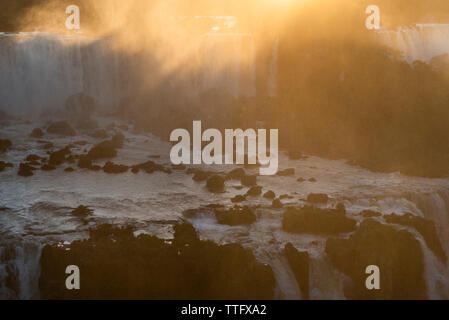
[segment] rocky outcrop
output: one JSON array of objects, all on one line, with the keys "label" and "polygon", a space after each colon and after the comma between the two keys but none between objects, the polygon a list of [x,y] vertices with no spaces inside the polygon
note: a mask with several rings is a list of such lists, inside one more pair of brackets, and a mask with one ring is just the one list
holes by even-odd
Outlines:
[{"label": "rocky outcrop", "polygon": [[291,243],[287,243],[284,249],[284,252],[297,281],[302,294],[302,299],[309,300],[309,268],[310,260],[309,255],[307,251],[298,251]]},{"label": "rocky outcrop", "polygon": [[[328,239],[326,243],[326,252],[329,256],[334,266],[349,277],[352,280],[343,287],[346,298],[351,299],[426,299],[426,286],[423,277],[424,266],[421,246],[417,239],[409,232],[405,230],[400,230],[392,226],[385,225],[371,218],[370,218],[363,221],[358,230],[347,239]],[[365,283],[368,276],[365,271],[369,265],[377,265],[380,270],[380,290],[367,290]]]},{"label": "rocky outcrop", "polygon": [[0,139],[0,152],[5,152],[9,149],[11,148],[12,144],[12,142],[8,139]]},{"label": "rocky outcrop", "polygon": [[47,132],[51,134],[59,135],[64,136],[74,136],[76,135],[76,131],[65,121],[57,121],[59,122],[54,122],[50,124],[47,128]]},{"label": "rocky outcrop", "polygon": [[103,171],[106,173],[113,174],[117,174],[127,172],[129,169],[129,167],[124,165],[118,165],[111,162],[107,162],[103,167]]},{"label": "rocky outcrop", "polygon": [[284,230],[289,232],[298,233],[336,234],[354,231],[356,228],[356,220],[347,217],[344,209],[322,209],[311,206],[305,206],[299,209],[291,208],[287,208],[283,216],[282,225]]},{"label": "rocky outcrop", "polygon": [[44,135],[43,130],[39,128],[35,128],[35,130],[34,128],[30,134],[30,137],[33,138],[42,138]]},{"label": "rocky outcrop", "polygon": [[228,209],[218,209],[214,210],[217,221],[220,224],[224,224],[232,226],[241,225],[248,225],[254,223],[257,219],[257,218],[253,211],[247,206],[242,207],[237,205],[233,207]]},{"label": "rocky outcrop", "polygon": [[225,183],[225,179],[219,175],[213,175],[207,179],[206,186],[209,191],[213,193],[216,193],[223,192],[225,187],[224,181]]},{"label": "rocky outcrop", "polygon": [[[48,245],[43,248],[40,262],[41,272],[39,283],[41,298],[46,299],[273,299],[275,284],[273,273],[270,267],[258,262],[250,251],[246,250],[239,244],[217,245],[210,241],[200,241],[192,225],[182,224],[174,227],[174,238],[171,244],[156,237],[142,234],[134,238],[133,228],[117,228],[110,225],[104,225],[94,230],[90,230],[90,239],[81,241],[75,241],[67,247],[55,245]],[[64,271],[68,265],[77,265],[81,273],[81,290],[67,290],[64,285],[67,276]]]}]

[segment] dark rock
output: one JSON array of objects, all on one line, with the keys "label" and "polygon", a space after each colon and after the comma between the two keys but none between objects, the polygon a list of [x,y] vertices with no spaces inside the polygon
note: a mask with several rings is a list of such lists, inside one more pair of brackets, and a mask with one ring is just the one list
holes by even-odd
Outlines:
[{"label": "dark rock", "polygon": [[304,178],[300,177],[297,179],[298,182],[302,182],[306,181]]},{"label": "dark rock", "polygon": [[91,215],[93,212],[93,210],[86,206],[82,205],[79,206],[73,210],[72,210],[71,214],[78,217],[85,217]]},{"label": "dark rock", "polygon": [[174,170],[177,170],[181,171],[186,169],[186,166],[181,164],[177,165],[173,165],[170,167]]},{"label": "dark rock", "polygon": [[111,138],[111,141],[114,147],[120,149],[118,148],[122,148],[125,141],[125,137],[122,133],[118,132]]},{"label": "dark rock", "polygon": [[291,176],[295,174],[295,169],[293,168],[287,168],[289,169],[282,170],[277,172],[277,175],[280,176]]},{"label": "dark rock", "polygon": [[447,259],[446,254],[441,244],[434,222],[428,219],[422,217],[411,215],[413,214],[408,213],[401,216],[394,214],[386,215],[385,214],[384,218],[386,222],[391,223],[398,224],[411,227],[417,230],[423,237],[427,245],[442,262],[446,265]]},{"label": "dark rock", "polygon": [[[326,243],[326,251],[334,266],[349,277],[353,281],[344,285],[344,292],[347,299],[380,299],[384,300],[397,299],[427,299],[427,293],[426,285],[423,278],[424,268],[423,255],[420,244],[410,232],[385,225],[373,219],[369,218],[362,222],[358,230],[347,239],[341,239],[329,238]],[[367,290],[365,284],[367,275],[365,271],[368,265],[375,265],[380,268],[380,290]]]},{"label": "dark rock", "polygon": [[154,172],[158,171],[163,172],[169,174],[171,173],[171,170],[167,169],[161,165],[158,164],[150,160],[144,163],[132,166],[132,169],[134,173],[136,173],[140,170],[142,170],[149,174],[151,174]]},{"label": "dark rock", "polygon": [[116,156],[117,155],[116,146],[112,141],[107,140],[100,143],[96,145],[91,148],[87,155],[91,160],[94,160],[106,158],[112,158]]},{"label": "dark rock", "polygon": [[[68,246],[48,245],[43,248],[40,263],[41,270],[39,282],[41,298],[46,299],[171,299],[179,300],[192,299],[274,299],[275,280],[271,268],[257,261],[251,251],[245,249],[239,244],[218,245],[210,241],[201,241],[192,225],[182,224],[174,227],[174,238],[171,244],[161,239],[144,234],[134,237],[134,228],[119,228],[108,225],[92,229],[88,240],[74,241]],[[67,290],[64,285],[66,277],[65,270],[67,265],[76,265],[82,270],[83,278],[80,290]]]},{"label": "dark rock", "polygon": [[127,172],[129,169],[129,167],[124,165],[118,165],[111,162],[107,162],[103,167],[103,170],[105,173],[116,174]]},{"label": "dark rock", "polygon": [[51,123],[47,129],[47,133],[65,136],[74,136],[76,135],[76,131],[65,121],[60,121],[52,123]]},{"label": "dark rock", "polygon": [[68,172],[72,172],[75,170],[71,167],[68,167],[63,171]]},{"label": "dark rock", "polygon": [[272,203],[272,207],[276,209],[282,208],[283,206],[283,205],[280,199],[277,198],[273,200]]},{"label": "dark rock", "polygon": [[282,224],[284,230],[288,232],[300,233],[335,234],[354,231],[356,227],[356,220],[347,217],[344,212],[336,209],[322,209],[310,206],[306,206],[299,209],[291,208],[287,208],[285,212],[284,212]]},{"label": "dark rock", "polygon": [[317,182],[317,180],[316,179],[312,177],[313,178],[311,178],[307,181],[312,182]]},{"label": "dark rock", "polygon": [[212,173],[201,170],[197,170],[194,172],[194,176],[191,178],[195,181],[204,181],[208,179],[208,178],[211,174]]},{"label": "dark rock", "polygon": [[0,152],[5,152],[9,149],[11,148],[12,144],[12,142],[10,140],[6,139],[0,139]]},{"label": "dark rock", "polygon": [[378,212],[370,210],[364,210],[359,214],[366,218],[373,217],[378,217],[382,216],[382,214]]},{"label": "dark rock", "polygon": [[241,225],[246,225],[251,224],[257,220],[256,216],[250,208],[246,206],[242,207],[236,205],[232,208],[227,209],[217,209],[214,211],[216,216],[218,224],[224,224],[232,226]]},{"label": "dark rock", "polygon": [[33,129],[30,135],[31,138],[42,138],[44,136],[44,132],[40,128],[37,128]]},{"label": "dark rock", "polygon": [[57,168],[53,166],[48,164],[44,164],[43,166],[42,164],[41,170],[46,171],[51,171],[56,169]]},{"label": "dark rock", "polygon": [[70,149],[71,148],[67,147],[54,152],[51,152],[50,154],[49,161],[48,161],[50,165],[52,165],[56,166],[60,165],[66,161],[66,156],[70,155],[71,153]]},{"label": "dark rock", "polygon": [[246,197],[243,195],[237,195],[231,199],[231,202],[236,203],[237,203],[241,202],[246,201]]},{"label": "dark rock", "polygon": [[262,187],[260,186],[255,186],[251,187],[247,192],[246,195],[249,196],[260,196],[262,192]]},{"label": "dark rock", "polygon": [[225,183],[224,185],[225,180],[224,178],[218,175],[213,175],[207,179],[206,186],[209,191],[213,193],[223,192],[224,191]]},{"label": "dark rock", "polygon": [[242,177],[241,178],[240,180],[242,185],[247,186],[255,186],[257,183],[257,176],[255,175],[246,175]]},{"label": "dark rock", "polygon": [[18,174],[19,176],[28,177],[33,175],[33,170],[35,170],[36,169],[27,164],[21,163],[19,167]]},{"label": "dark rock", "polygon": [[239,180],[246,176],[245,170],[242,168],[236,168],[226,174],[226,179],[229,180]]},{"label": "dark rock", "polygon": [[3,161],[0,161],[0,172],[4,171],[5,168],[9,167],[13,167],[13,164],[11,163],[7,163]]},{"label": "dark rock", "polygon": [[287,243],[284,249],[284,252],[297,281],[300,288],[302,295],[303,300],[309,300],[309,270],[310,260],[309,255],[307,251],[298,251],[291,243]]},{"label": "dark rock", "polygon": [[109,135],[104,129],[100,130],[96,130],[93,134],[89,135],[94,138],[101,139],[106,139],[110,136]]},{"label": "dark rock", "polygon": [[102,167],[98,165],[92,165],[89,169],[93,171],[98,171],[102,170]]},{"label": "dark rock", "polygon": [[86,155],[81,155],[78,160],[78,167],[84,169],[88,169],[92,167],[92,160]]},{"label": "dark rock", "polygon": [[139,169],[136,167],[132,167],[131,172],[135,174],[139,172]]},{"label": "dark rock", "polygon": [[37,155],[33,154],[29,155],[28,155],[25,160],[29,162],[34,161],[40,161],[41,159],[41,157]]},{"label": "dark rock", "polygon": [[310,193],[307,198],[307,202],[314,203],[327,203],[329,199],[328,195],[327,194],[319,193]]},{"label": "dark rock", "polygon": [[275,193],[271,190],[267,191],[263,196],[265,198],[270,199],[274,199],[276,197]]},{"label": "dark rock", "polygon": [[293,199],[294,197],[290,195],[286,194],[283,194],[279,196],[279,199],[283,200],[284,199]]}]

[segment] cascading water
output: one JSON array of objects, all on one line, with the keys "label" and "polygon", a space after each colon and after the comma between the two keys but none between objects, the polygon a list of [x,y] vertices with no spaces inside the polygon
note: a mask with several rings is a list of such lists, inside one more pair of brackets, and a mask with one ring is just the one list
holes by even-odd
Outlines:
[{"label": "cascading water", "polygon": [[378,33],[382,42],[391,47],[395,48],[400,51],[408,62],[412,62],[416,60],[420,60],[428,62],[433,58],[437,56],[449,53],[449,24],[417,24],[412,27],[401,27],[396,30],[380,30]]},{"label": "cascading water", "polygon": [[101,106],[110,107],[117,106],[119,99],[119,77],[118,58],[109,48],[109,42],[104,39],[90,39],[79,36],[65,36],[42,33],[21,33],[19,34],[6,34],[0,35],[0,86],[1,108],[9,113],[38,112],[48,109],[59,109],[64,108],[65,101],[71,95],[83,92],[95,98]]}]

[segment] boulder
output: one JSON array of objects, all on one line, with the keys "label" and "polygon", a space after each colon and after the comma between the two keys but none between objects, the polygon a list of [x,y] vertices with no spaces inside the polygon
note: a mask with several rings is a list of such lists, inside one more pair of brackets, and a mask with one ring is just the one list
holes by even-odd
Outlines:
[{"label": "boulder", "polygon": [[242,168],[236,168],[226,174],[226,179],[229,180],[240,180],[242,177],[246,176],[245,170]]},{"label": "boulder", "polygon": [[260,186],[254,186],[252,187],[247,191],[246,195],[249,196],[260,196],[262,193],[262,187]]},{"label": "boulder", "polygon": [[27,164],[21,163],[19,167],[18,174],[19,176],[26,177],[33,176],[33,170],[35,170],[35,168]]},{"label": "boulder", "polygon": [[274,199],[273,199],[272,203],[272,207],[275,209],[279,209],[283,207],[283,205],[280,199],[278,198]]},{"label": "boulder", "polygon": [[8,163],[3,161],[0,161],[0,172],[4,171],[6,169],[4,168],[13,167],[13,164],[12,163]]},{"label": "boulder", "polygon": [[309,272],[310,264],[310,259],[309,255],[307,251],[298,251],[291,243],[287,243],[284,249],[284,252],[297,281],[302,294],[303,300],[309,300],[309,280],[310,270]]},{"label": "boulder", "polygon": [[64,136],[74,136],[76,135],[76,131],[65,121],[57,121],[59,122],[54,122],[50,124],[47,128],[47,132],[51,134],[54,134]]},{"label": "boulder", "polygon": [[321,204],[327,203],[329,199],[328,195],[323,193],[310,193],[307,198],[307,202]]},{"label": "boulder", "polygon": [[257,183],[257,176],[255,175],[244,175],[246,176],[242,176],[240,180],[242,185],[245,186],[255,186]]},{"label": "boulder", "polygon": [[103,167],[103,170],[105,173],[116,174],[127,172],[129,169],[129,167],[124,165],[118,165],[111,162],[107,162]]},{"label": "boulder", "polygon": [[31,138],[42,138],[44,136],[44,132],[40,128],[37,128],[33,129],[30,135]]},{"label": "boulder", "polygon": [[0,152],[5,152],[12,147],[12,142],[8,139],[0,139]]},{"label": "boulder", "polygon": [[220,224],[224,224],[232,226],[241,225],[247,225],[251,224],[257,220],[257,218],[253,211],[247,206],[242,207],[237,205],[233,207],[228,209],[218,209],[214,210],[217,221]]},{"label": "boulder", "polygon": [[276,197],[275,193],[271,190],[267,191],[263,196],[265,198],[270,199],[274,199]]},{"label": "boulder", "polygon": [[237,195],[231,199],[231,202],[236,203],[237,203],[241,202],[246,201],[246,197],[243,195]]},{"label": "boulder", "polygon": [[224,185],[225,179],[219,175],[213,175],[207,179],[207,181],[206,186],[209,191],[213,193],[223,192],[224,191],[225,183]]}]

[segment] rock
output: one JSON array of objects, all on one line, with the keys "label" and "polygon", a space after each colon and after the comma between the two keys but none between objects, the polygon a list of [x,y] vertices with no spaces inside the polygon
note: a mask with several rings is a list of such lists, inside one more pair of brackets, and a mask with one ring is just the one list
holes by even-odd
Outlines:
[{"label": "rock", "polygon": [[63,171],[68,172],[72,172],[75,170],[71,167],[68,167]]},{"label": "rock", "polygon": [[43,166],[42,164],[41,170],[46,171],[51,171],[56,169],[56,167],[48,164],[44,164]]},{"label": "rock", "polygon": [[37,155],[33,154],[29,155],[28,155],[25,160],[29,162],[34,161],[40,161],[41,159],[41,157]]},{"label": "rock", "polygon": [[287,243],[284,249],[284,252],[297,281],[302,294],[303,300],[309,300],[309,276],[310,272],[309,270],[310,260],[309,255],[307,251],[298,251],[291,243]]},{"label": "rock", "polygon": [[252,187],[247,191],[246,195],[249,196],[260,196],[262,192],[262,187],[258,186],[254,186]]},{"label": "rock", "polygon": [[272,203],[272,207],[276,209],[282,208],[283,206],[283,205],[280,199],[277,198],[273,200]]},{"label": "rock", "polygon": [[19,167],[18,174],[19,176],[26,177],[33,176],[33,170],[35,170],[36,169],[27,164],[21,163]]},{"label": "rock", "polygon": [[378,212],[370,210],[364,210],[359,214],[366,218],[373,217],[378,217],[382,216],[382,214]]},{"label": "rock", "polygon": [[227,209],[217,209],[214,211],[216,216],[218,224],[224,224],[232,226],[241,225],[247,225],[251,224],[257,220],[256,216],[250,208],[246,206],[242,207],[236,205],[232,208]]},{"label": "rock", "polygon": [[103,170],[105,173],[116,174],[127,172],[129,169],[129,167],[124,165],[118,165],[111,162],[107,162],[103,167]]},{"label": "rock", "polygon": [[[344,293],[347,299],[380,299],[384,300],[397,299],[427,299],[427,288],[423,277],[424,269],[423,255],[419,241],[408,231],[385,225],[371,218],[362,221],[358,230],[347,239],[329,238],[326,243],[326,252],[335,267],[349,277],[352,281],[344,285]],[[365,271],[368,265],[377,265],[380,270],[380,290],[367,290],[365,284],[367,276]]]},{"label": "rock", "polygon": [[82,205],[79,206],[73,210],[72,210],[71,214],[78,217],[85,217],[91,215],[93,212],[93,210],[86,206]]},{"label": "rock", "polygon": [[89,169],[93,171],[98,171],[102,170],[102,167],[98,165],[92,165]]},{"label": "rock", "polygon": [[299,183],[306,181],[304,178],[300,177],[297,179],[297,182],[301,182]]},{"label": "rock", "polygon": [[12,147],[12,142],[8,139],[0,139],[0,152],[5,152]]},{"label": "rock", "polygon": [[279,176],[291,176],[295,174],[295,169],[293,168],[289,168],[287,169],[278,171],[277,174]]},{"label": "rock", "polygon": [[33,129],[30,135],[31,138],[42,138],[44,136],[44,132],[40,128],[37,128]]},{"label": "rock", "polygon": [[90,169],[92,166],[92,160],[86,155],[80,155],[78,161],[78,167],[84,169]]},{"label": "rock", "polygon": [[267,191],[263,196],[265,198],[270,199],[274,199],[276,197],[275,193],[271,190]]},{"label": "rock", "polygon": [[207,180],[211,173],[210,172],[206,172],[202,170],[197,170],[194,172],[194,176],[191,178],[195,181],[200,182],[198,181],[203,181]]},{"label": "rock", "polygon": [[319,193],[310,193],[307,198],[307,202],[314,203],[323,203],[323,204],[328,202],[329,198],[327,194]]},{"label": "rock", "polygon": [[283,215],[282,226],[285,231],[295,233],[306,233],[329,234],[336,234],[354,231],[356,228],[356,220],[347,217],[344,212],[336,209],[322,209],[309,206],[305,206],[299,209],[291,208],[287,208]]},{"label": "rock", "polygon": [[125,141],[125,137],[122,133],[118,132],[111,138],[111,141],[114,147],[118,149],[123,147],[123,145]]},{"label": "rock", "polygon": [[290,195],[286,194],[283,194],[279,196],[280,201],[281,200],[286,199],[293,199],[294,197]]},{"label": "rock", "polygon": [[158,171],[163,172],[169,174],[171,173],[171,170],[164,168],[163,166],[156,163],[150,160],[144,163],[132,166],[132,169],[134,173],[136,173],[140,170],[142,170],[149,174],[151,174],[154,172]]},{"label": "rock", "polygon": [[0,172],[4,171],[5,168],[9,167],[13,167],[13,164],[12,163],[8,163],[3,161],[0,161]]},{"label": "rock", "polygon": [[[191,299],[195,300],[212,299],[224,300],[229,299],[275,299],[275,280],[271,268],[257,261],[251,251],[245,249],[239,244],[218,245],[210,241],[200,240],[194,228],[189,224],[174,225],[174,237],[171,243],[150,235],[141,234],[137,237],[133,236],[134,228],[120,228],[109,225],[100,226],[90,230],[90,238],[86,240],[74,241],[68,246],[47,245],[43,248],[40,263],[41,271],[39,281],[40,294],[42,299],[167,299],[180,300]],[[80,290],[67,290],[64,285],[67,276],[65,272],[67,265],[78,265],[82,273],[82,284]]]},{"label": "rock", "polygon": [[206,186],[209,191],[213,193],[223,192],[224,191],[225,183],[224,185],[225,180],[224,178],[218,175],[213,175],[207,179]]},{"label": "rock", "polygon": [[317,182],[317,180],[316,179],[312,177],[313,178],[311,178],[307,181],[312,182]]},{"label": "rock", "polygon": [[257,176],[255,175],[246,175],[242,177],[241,177],[240,181],[243,186],[255,186],[257,183]]},{"label": "rock", "polygon": [[68,147],[63,148],[65,149],[61,149],[57,151],[53,152],[50,153],[49,161],[48,161],[50,165],[52,165],[56,166],[60,165],[66,161],[66,156],[70,155],[71,153],[70,148]]},{"label": "rock", "polygon": [[117,153],[116,149],[116,145],[111,141],[107,140],[100,143],[92,147],[88,153],[87,156],[89,159],[94,160],[106,158],[111,158],[116,157]]},{"label": "rock", "polygon": [[173,170],[182,171],[186,169],[186,166],[181,164],[177,165],[172,165],[171,167]]},{"label": "rock", "polygon": [[393,213],[389,215],[385,215],[384,218],[386,222],[391,223],[398,224],[411,227],[417,230],[423,237],[427,245],[442,262],[446,265],[447,259],[446,254],[441,244],[434,222],[428,219],[422,217],[411,215],[413,214],[408,213],[400,216]]},{"label": "rock", "polygon": [[104,129],[100,130],[96,130],[94,133],[93,132],[90,136],[94,138],[101,139],[106,139],[110,136],[109,135]]},{"label": "rock", "polygon": [[231,199],[231,202],[236,203],[237,203],[241,202],[246,201],[246,197],[243,195],[237,195]]},{"label": "rock", "polygon": [[74,136],[76,135],[76,131],[65,121],[59,121],[57,122],[52,123],[48,126],[47,131],[48,133],[53,134],[64,136]]},{"label": "rock", "polygon": [[246,176],[245,170],[242,168],[236,168],[226,174],[226,179],[229,180],[239,180]]}]

